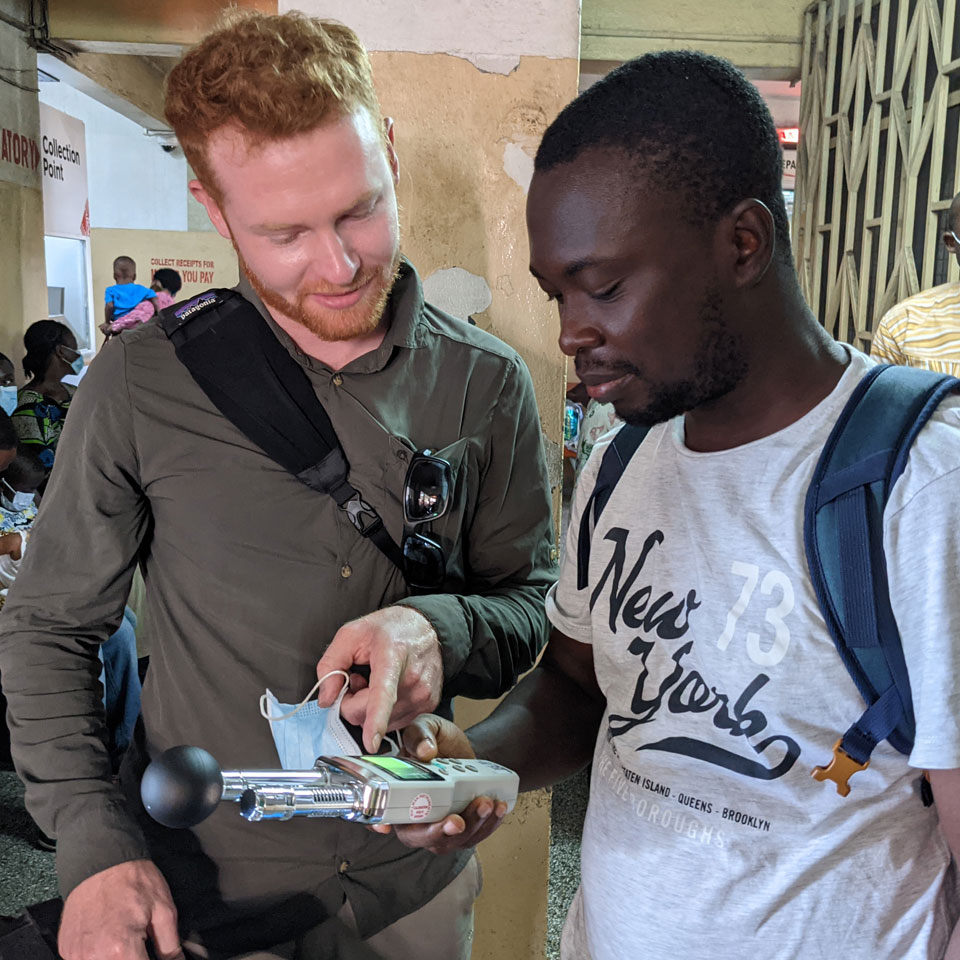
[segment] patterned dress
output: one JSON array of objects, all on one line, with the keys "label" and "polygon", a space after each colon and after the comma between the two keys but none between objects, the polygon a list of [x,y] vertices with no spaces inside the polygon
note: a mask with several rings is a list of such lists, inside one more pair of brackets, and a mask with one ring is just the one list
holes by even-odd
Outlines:
[{"label": "patterned dress", "polygon": [[55,401],[33,389],[23,388],[18,392],[18,405],[11,418],[20,443],[35,453],[45,468],[48,475],[53,465],[55,451],[75,388],[64,384],[70,396],[65,404]]}]

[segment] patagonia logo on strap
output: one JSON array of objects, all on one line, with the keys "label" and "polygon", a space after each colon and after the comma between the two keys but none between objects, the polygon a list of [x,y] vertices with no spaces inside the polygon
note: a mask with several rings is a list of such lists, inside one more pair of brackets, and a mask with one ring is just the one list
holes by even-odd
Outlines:
[{"label": "patagonia logo on strap", "polygon": [[212,306],[222,303],[222,300],[218,294],[211,292],[206,292],[186,302],[174,311],[175,316],[181,324],[198,313],[203,311]]}]

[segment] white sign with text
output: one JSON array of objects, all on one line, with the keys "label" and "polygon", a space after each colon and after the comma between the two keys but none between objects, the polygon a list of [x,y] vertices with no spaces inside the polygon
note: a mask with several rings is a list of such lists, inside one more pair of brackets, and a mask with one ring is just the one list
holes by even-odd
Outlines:
[{"label": "white sign with text", "polygon": [[90,233],[86,157],[85,127],[83,122],[41,103],[40,108],[41,135],[40,150],[40,171],[42,176],[45,230],[46,235],[77,238],[88,237]]}]

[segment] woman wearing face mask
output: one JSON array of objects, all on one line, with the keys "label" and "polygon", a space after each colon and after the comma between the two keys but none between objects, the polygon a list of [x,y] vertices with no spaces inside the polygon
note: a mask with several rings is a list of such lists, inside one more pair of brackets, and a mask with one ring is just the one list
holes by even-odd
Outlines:
[{"label": "woman wearing face mask", "polygon": [[37,455],[27,449],[19,449],[15,458],[0,476],[0,607],[5,597],[8,589],[16,576],[37,511],[37,491],[47,475]]},{"label": "woman wearing face mask", "polygon": [[15,379],[15,370],[13,362],[4,354],[0,353],[0,407],[8,416],[12,415],[18,404],[18,392]]},{"label": "woman wearing face mask", "polygon": [[33,451],[43,465],[48,475],[52,467],[56,448],[75,388],[62,382],[64,376],[81,373],[84,365],[74,334],[65,324],[47,319],[31,324],[24,336],[25,355],[23,365],[27,376],[31,379],[18,393],[18,405],[12,417],[21,444]]}]

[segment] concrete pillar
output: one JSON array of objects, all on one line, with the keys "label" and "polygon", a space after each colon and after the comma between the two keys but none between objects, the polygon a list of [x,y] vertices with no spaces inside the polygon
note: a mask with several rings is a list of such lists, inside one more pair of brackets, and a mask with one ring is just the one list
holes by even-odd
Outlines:
[{"label": "concrete pillar", "polygon": [[[340,20],[356,29],[370,51],[384,114],[394,118],[401,171],[402,247],[424,278],[428,297],[453,313],[471,313],[478,323],[517,348],[531,368],[559,499],[565,364],[557,346],[557,314],[529,275],[524,209],[533,155],[546,126],[577,91],[580,4],[575,0],[418,0],[412,3],[341,0],[279,0],[280,13],[295,7],[309,14]],[[477,907],[474,960],[531,960],[545,956],[550,794],[543,792],[525,796],[507,824],[480,848],[486,883]],[[457,720],[468,726],[490,711],[492,704],[461,700],[457,705]]]},{"label": "concrete pillar", "polygon": [[40,151],[39,111],[35,51],[26,44],[26,32],[9,21],[26,23],[30,5],[24,0],[0,0],[0,61],[5,68],[0,81],[0,350],[13,360],[21,383],[24,377],[19,363],[23,355],[22,334],[27,325],[47,316],[47,305],[43,238],[44,234],[41,176],[39,171]]}]

